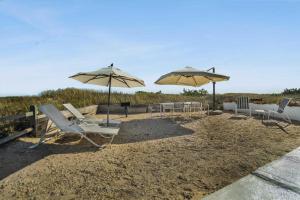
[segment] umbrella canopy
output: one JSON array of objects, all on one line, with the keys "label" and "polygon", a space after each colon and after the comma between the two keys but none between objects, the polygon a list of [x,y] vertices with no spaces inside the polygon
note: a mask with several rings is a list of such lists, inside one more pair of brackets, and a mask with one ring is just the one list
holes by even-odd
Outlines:
[{"label": "umbrella canopy", "polygon": [[228,76],[214,73],[215,72],[215,68],[211,68],[213,71],[213,73],[206,71],[202,71],[194,68],[192,67],[185,67],[185,68],[168,73],[162,76],[156,81],[155,82],[156,84],[165,85],[181,85],[197,87],[204,85],[211,82],[213,83],[213,109],[215,109],[215,83],[221,81],[229,80],[231,78]]},{"label": "umbrella canopy", "polygon": [[133,76],[125,72],[124,72],[118,68],[113,67],[112,63],[110,66],[102,68],[96,71],[88,72],[80,72],[68,78],[71,78],[77,80],[83,83],[90,84],[105,86],[109,87],[108,103],[107,120],[107,127],[109,124],[109,111],[110,101],[111,91],[111,87],[125,87],[129,88],[136,87],[144,87],[145,85],[144,81]]},{"label": "umbrella canopy", "polygon": [[192,67],[185,67],[185,68],[171,72],[162,76],[155,82],[156,84],[165,85],[182,85],[198,87],[206,84],[212,82],[217,82],[227,80],[229,80],[230,77],[222,75],[199,70]]},{"label": "umbrella canopy", "polygon": [[96,71],[88,72],[80,72],[68,78],[71,78],[77,80],[83,83],[105,86],[109,87],[110,84],[113,87],[126,87],[130,88],[135,87],[144,87],[145,85],[144,81],[125,72],[124,72],[118,68],[113,67],[113,63],[112,65],[104,68],[102,68]]}]

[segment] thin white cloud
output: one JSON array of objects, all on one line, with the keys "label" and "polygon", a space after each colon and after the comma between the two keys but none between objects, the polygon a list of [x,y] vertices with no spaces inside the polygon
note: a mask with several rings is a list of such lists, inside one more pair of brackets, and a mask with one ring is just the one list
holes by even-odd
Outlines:
[{"label": "thin white cloud", "polygon": [[33,28],[48,34],[55,35],[59,35],[64,33],[64,29],[57,19],[59,17],[59,13],[52,9],[48,8],[44,6],[40,6],[37,4],[33,4],[29,5],[21,1],[3,1],[0,5],[0,12],[9,16],[13,18],[21,23],[28,25]]}]

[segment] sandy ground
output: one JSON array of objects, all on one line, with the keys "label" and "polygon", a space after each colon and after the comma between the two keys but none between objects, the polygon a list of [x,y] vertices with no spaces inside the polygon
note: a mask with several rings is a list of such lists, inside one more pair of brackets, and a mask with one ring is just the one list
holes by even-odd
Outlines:
[{"label": "sandy ground", "polygon": [[[198,117],[191,120],[180,118],[171,119],[149,118],[149,114],[132,115],[127,118],[120,118],[124,121],[119,134],[111,147],[100,150],[94,148],[85,141],[78,141],[78,138],[68,137],[55,141],[51,141],[31,151],[27,147],[38,141],[34,138],[23,138],[18,141],[10,143],[0,148],[0,199],[137,199],[198,199],[227,185],[250,173],[259,167],[279,157],[300,145],[300,125],[290,125],[284,131],[276,126],[262,124],[260,120],[251,118],[245,119],[236,119],[230,114],[226,113],[218,116]],[[92,136],[98,142],[105,142],[96,136]],[[121,116],[114,115],[113,119]]]}]

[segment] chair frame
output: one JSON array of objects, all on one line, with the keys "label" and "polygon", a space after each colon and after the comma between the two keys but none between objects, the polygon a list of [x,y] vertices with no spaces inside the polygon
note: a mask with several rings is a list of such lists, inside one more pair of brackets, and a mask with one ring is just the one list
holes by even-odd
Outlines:
[{"label": "chair frame", "polygon": [[[235,115],[238,115],[238,111],[241,110],[247,111],[248,109],[249,113],[249,116],[252,117],[252,108],[250,104],[250,98],[246,96],[242,96],[237,98],[237,102],[235,106]],[[241,107],[245,107],[243,108],[239,108],[239,104],[240,106]]]},{"label": "chair frame", "polygon": [[[284,98],[279,102],[279,106],[277,110],[277,111],[272,110],[268,110],[266,111],[268,115],[268,120],[270,120],[270,118],[272,115],[272,114],[276,115],[274,114],[281,116],[281,118],[285,121],[290,124],[292,123],[292,121],[288,115],[288,114],[285,113],[284,110],[288,105],[292,99],[293,98]],[[286,101],[285,103],[283,102]]]},{"label": "chair frame", "polygon": [[[51,122],[54,123],[59,130],[59,134],[60,133],[66,134],[71,133],[80,135],[81,139],[83,138],[95,146],[99,148],[100,148],[104,145],[100,145],[96,143],[88,137],[86,135],[87,132],[84,129],[84,127],[74,121],[70,121],[66,119],[64,115],[54,106],[50,104],[46,105],[41,105],[39,108],[42,113],[44,113]],[[109,145],[111,144],[114,138],[118,133],[115,134],[102,132],[104,131],[102,130],[107,130],[110,128],[104,128],[97,125],[96,124],[92,125],[88,124],[90,125],[85,125],[88,127],[92,127],[96,129],[96,131],[92,131],[92,133],[95,133],[99,135],[104,138],[109,138],[111,139],[109,143]],[[29,147],[31,149],[35,148],[50,139],[45,139],[46,134],[49,129],[47,128],[46,130],[41,133],[41,137],[38,143]],[[57,122],[54,115],[47,111],[51,110],[56,116],[60,117],[60,122],[62,123],[57,123]],[[110,135],[110,137],[104,136],[106,135]],[[60,126],[63,124],[64,127]],[[118,128],[117,133],[119,130]]]},{"label": "chair frame", "polygon": [[[67,104],[63,104],[64,107],[75,117],[78,122],[78,123],[82,123],[88,125],[101,124],[105,124],[106,122],[106,120],[100,119],[91,119],[87,118],[83,115],[82,115],[80,111],[73,106],[72,104],[68,103]],[[121,121],[113,120],[109,120],[109,123],[115,125],[120,125],[121,123]]]}]

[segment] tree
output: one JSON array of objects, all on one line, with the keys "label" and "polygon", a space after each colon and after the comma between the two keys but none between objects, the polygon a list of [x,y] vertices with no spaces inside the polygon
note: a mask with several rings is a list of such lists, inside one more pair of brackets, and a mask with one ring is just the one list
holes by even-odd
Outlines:
[{"label": "tree", "polygon": [[206,96],[208,93],[208,91],[204,89],[196,90],[183,89],[183,91],[182,95],[189,96]]},{"label": "tree", "polygon": [[299,94],[300,94],[300,88],[293,88],[289,89],[287,88],[281,93],[284,95]]}]

